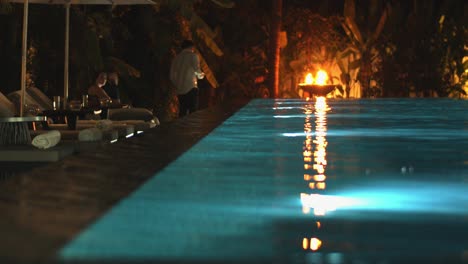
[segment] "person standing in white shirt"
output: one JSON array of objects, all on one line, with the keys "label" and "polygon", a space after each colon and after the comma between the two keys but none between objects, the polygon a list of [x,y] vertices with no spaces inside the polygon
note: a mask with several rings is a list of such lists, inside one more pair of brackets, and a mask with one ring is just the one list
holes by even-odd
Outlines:
[{"label": "person standing in white shirt", "polygon": [[181,117],[196,111],[198,107],[198,79],[204,79],[204,74],[200,68],[200,61],[198,56],[195,52],[194,43],[190,40],[184,40],[181,46],[182,50],[174,59],[171,65],[170,74],[170,78],[176,89],[179,102],[179,117]]}]

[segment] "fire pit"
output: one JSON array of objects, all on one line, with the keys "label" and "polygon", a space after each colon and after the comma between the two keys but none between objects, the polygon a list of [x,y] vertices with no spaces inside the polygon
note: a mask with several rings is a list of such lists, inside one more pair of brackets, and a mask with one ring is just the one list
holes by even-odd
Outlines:
[{"label": "fire pit", "polygon": [[333,91],[338,85],[332,84],[326,84],[326,83],[328,79],[328,75],[325,71],[321,70],[319,71],[318,71],[315,80],[313,77],[311,73],[308,73],[305,78],[305,82],[299,84],[299,89],[301,89],[305,92],[309,94],[309,96],[325,96],[329,93]]},{"label": "fire pit", "polygon": [[325,96],[329,93],[333,91],[337,86],[332,84],[330,85],[307,84],[299,84],[299,88],[308,93],[311,95],[320,96]]}]

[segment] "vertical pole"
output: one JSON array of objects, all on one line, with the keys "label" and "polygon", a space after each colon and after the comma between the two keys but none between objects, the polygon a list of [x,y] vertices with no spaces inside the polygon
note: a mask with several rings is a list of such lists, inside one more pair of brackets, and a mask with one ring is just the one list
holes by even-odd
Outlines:
[{"label": "vertical pole", "polygon": [[[65,44],[64,65],[64,104],[67,104],[68,100],[69,82],[69,30],[70,10],[70,1],[65,4],[66,9],[65,34]],[[66,105],[63,106],[66,107]]]},{"label": "vertical pole", "polygon": [[22,66],[21,73],[21,89],[20,109],[20,114],[21,118],[23,116],[24,106],[25,97],[26,83],[26,71],[27,49],[27,41],[28,19],[28,7],[29,3],[28,0],[24,1],[23,23],[22,47],[22,57],[21,68]]},{"label": "vertical pole", "polygon": [[279,96],[279,76],[280,54],[280,34],[281,30],[282,10],[282,0],[273,0],[272,13],[271,27],[270,34],[270,47],[269,66],[270,70],[269,79],[270,89],[271,93],[271,97],[276,98]]}]

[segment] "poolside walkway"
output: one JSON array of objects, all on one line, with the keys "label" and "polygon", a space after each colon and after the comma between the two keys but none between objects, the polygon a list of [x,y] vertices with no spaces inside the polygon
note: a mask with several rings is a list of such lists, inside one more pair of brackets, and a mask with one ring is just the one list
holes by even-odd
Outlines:
[{"label": "poolside walkway", "polygon": [[50,263],[58,250],[67,242],[116,203],[134,190],[149,178],[183,153],[199,140],[210,132],[247,102],[240,100],[226,105],[218,106],[203,110],[181,119],[162,125],[147,132],[142,136],[132,138],[123,142],[105,145],[95,151],[84,152],[67,157],[61,161],[38,167],[30,171],[0,180],[0,263]]}]

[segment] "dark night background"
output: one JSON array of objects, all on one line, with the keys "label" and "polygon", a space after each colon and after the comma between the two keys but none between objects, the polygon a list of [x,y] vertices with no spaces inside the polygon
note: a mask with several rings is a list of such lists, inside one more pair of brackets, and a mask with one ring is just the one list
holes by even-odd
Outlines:
[{"label": "dark night background", "polygon": [[[168,79],[169,65],[183,38],[193,38],[203,59],[202,67],[207,74],[206,80],[201,81],[201,106],[206,107],[234,97],[301,97],[296,88],[305,72],[325,68],[329,74],[332,82],[341,86],[332,96],[340,98],[357,97],[465,97],[468,64],[464,59],[467,55],[468,2],[464,1],[442,0],[379,1],[375,0],[317,1],[296,0],[280,1],[243,0],[239,1],[217,0],[156,0],[155,6],[94,6],[72,5],[70,25],[70,97],[80,98],[99,71],[117,69],[121,76],[121,91],[124,101],[137,106],[153,109],[163,122],[175,118],[177,110],[175,91]],[[61,95],[63,90],[64,6],[30,4],[29,11],[28,58],[28,79],[49,96]],[[0,1],[0,91],[5,95],[20,89],[21,57],[22,4],[11,4],[6,1]],[[273,58],[271,54],[273,45],[281,45],[281,58],[279,62],[279,89],[276,95],[271,84]],[[281,21],[280,33],[271,28],[276,19]],[[282,7],[281,17],[273,16],[279,3]],[[284,36],[275,39],[275,33]]]}]

